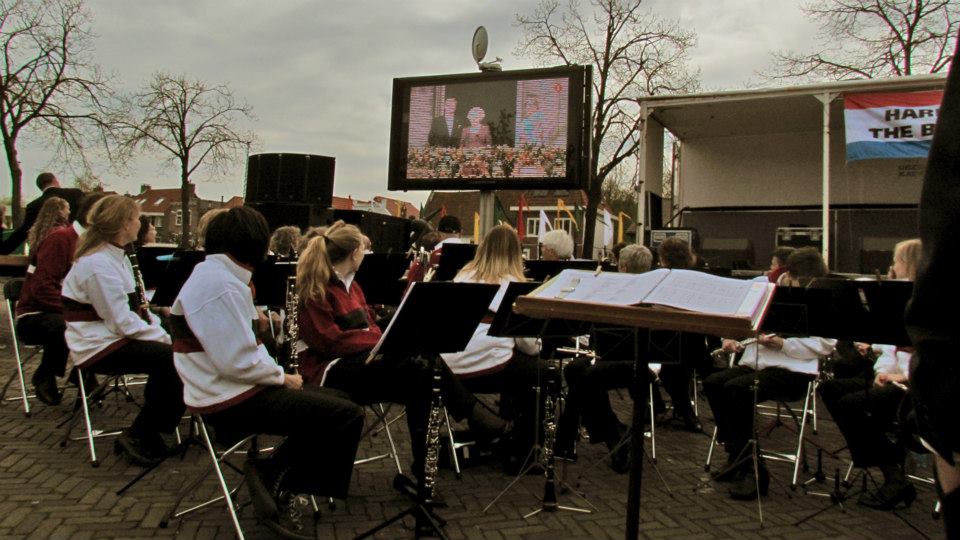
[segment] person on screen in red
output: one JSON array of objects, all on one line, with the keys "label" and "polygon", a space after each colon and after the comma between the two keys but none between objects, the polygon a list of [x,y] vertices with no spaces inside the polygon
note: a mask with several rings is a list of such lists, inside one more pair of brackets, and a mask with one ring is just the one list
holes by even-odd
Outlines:
[{"label": "person on screen in red", "polygon": [[461,148],[479,148],[492,146],[492,138],[489,125],[482,122],[485,118],[485,112],[482,107],[476,106],[469,110],[467,117],[470,125],[464,128],[461,135],[460,144]]},{"label": "person on screen in red", "polygon": [[459,145],[461,133],[464,128],[462,117],[456,117],[457,99],[452,97],[444,100],[443,110],[443,114],[435,117],[432,122],[430,131],[428,135],[428,145],[442,147],[455,147]]}]

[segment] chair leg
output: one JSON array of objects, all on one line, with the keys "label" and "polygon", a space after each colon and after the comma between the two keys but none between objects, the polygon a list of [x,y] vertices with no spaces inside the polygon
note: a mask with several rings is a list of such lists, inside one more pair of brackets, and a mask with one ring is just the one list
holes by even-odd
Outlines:
[{"label": "chair leg", "polygon": [[403,474],[402,468],[397,448],[389,426],[386,411],[382,403],[376,404],[379,409],[379,416],[384,425],[384,429],[391,449],[391,454],[393,457],[397,468],[398,474]]},{"label": "chair leg", "polygon": [[710,471],[713,453],[716,446],[717,438],[717,428],[715,425],[713,432],[710,442],[707,456],[704,468],[705,471]]},{"label": "chair leg", "polygon": [[198,426],[206,447],[214,465],[214,470],[226,502],[231,519],[239,540],[244,540],[244,535],[237,516],[231,492],[222,473],[220,465],[221,460],[217,455],[204,423],[202,417],[198,417]]},{"label": "chair leg", "polygon": [[[30,407],[23,369],[23,363],[19,345],[19,340],[16,333],[15,324],[13,313],[14,307],[8,299],[6,302],[8,319],[10,325],[15,359],[17,367],[17,374],[19,381],[21,392],[21,397],[25,416],[29,418],[31,414]],[[3,395],[5,395],[6,390],[10,383],[8,380],[8,384],[4,386]]]},{"label": "chair leg", "polygon": [[818,421],[817,402],[816,398],[817,392],[819,385],[819,381],[814,381],[813,386],[812,394],[813,396],[811,406],[812,404],[812,430],[814,435],[818,435]]},{"label": "chair leg", "polygon": [[91,465],[95,468],[99,466],[95,448],[94,437],[90,416],[87,397],[82,369],[78,367],[77,371],[82,410],[84,417],[87,437],[91,460]]},{"label": "chair leg", "polygon": [[795,455],[794,469],[791,484],[791,488],[795,488],[797,484],[804,446],[804,439],[807,423],[807,418],[811,413],[810,405],[811,399],[815,390],[813,382],[809,382],[808,386],[801,417],[797,448]]},{"label": "chair leg", "polygon": [[451,426],[447,409],[443,407],[444,420],[447,432],[451,462],[454,468],[455,473],[458,480],[462,479],[462,474],[456,450],[456,443]]}]

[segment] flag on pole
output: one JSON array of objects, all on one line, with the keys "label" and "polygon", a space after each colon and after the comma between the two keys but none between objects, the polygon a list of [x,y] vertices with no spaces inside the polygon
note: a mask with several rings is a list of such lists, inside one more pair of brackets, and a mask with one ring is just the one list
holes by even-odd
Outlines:
[{"label": "flag on pole", "polygon": [[520,240],[523,241],[526,235],[524,209],[526,206],[525,196],[521,192],[518,203],[517,222],[516,231]]},{"label": "flag on pole", "polygon": [[473,237],[475,245],[480,243],[480,215],[478,212],[474,212],[474,232]]},{"label": "flag on pole", "polygon": [[565,213],[571,220],[575,228],[575,229],[579,231],[579,227],[576,219],[573,213],[567,207],[562,199],[558,198],[557,201],[557,223],[559,223],[560,215],[561,211]]},{"label": "flag on pole", "polygon": [[603,241],[604,245],[612,247],[613,241],[613,232],[612,217],[608,210],[605,207],[603,211],[604,228],[603,237]]},{"label": "flag on pole", "polygon": [[541,209],[540,212],[540,217],[538,231],[538,242],[542,243],[547,232],[553,228],[550,224],[546,214],[545,210]]},{"label": "flag on pole", "polygon": [[618,215],[618,227],[617,242],[620,243],[624,242],[624,224],[626,220],[632,220],[629,215],[621,211]]}]

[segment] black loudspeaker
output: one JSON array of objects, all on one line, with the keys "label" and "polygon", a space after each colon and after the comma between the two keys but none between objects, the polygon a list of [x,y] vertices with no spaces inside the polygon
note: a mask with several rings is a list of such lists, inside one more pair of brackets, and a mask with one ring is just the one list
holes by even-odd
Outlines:
[{"label": "black loudspeaker", "polygon": [[246,202],[247,206],[260,212],[266,219],[272,231],[282,226],[291,225],[298,226],[303,232],[309,227],[325,224],[323,210],[315,205],[290,203],[270,202]]},{"label": "black loudspeaker", "polygon": [[322,208],[328,208],[332,206],[335,161],[334,157],[304,154],[288,154],[272,153],[250,155],[247,163],[246,201],[251,203],[280,202],[316,205]]},{"label": "black loudspeaker", "polygon": [[377,253],[404,253],[408,250],[411,243],[410,234],[411,220],[388,215],[371,212],[355,210],[333,210],[329,215],[328,223],[340,220],[355,225],[366,235],[370,238],[372,245],[372,250]]},{"label": "black loudspeaker", "polygon": [[704,238],[701,243],[701,249],[697,252],[707,263],[712,268],[745,269],[751,269],[754,264],[754,251],[749,238]]}]

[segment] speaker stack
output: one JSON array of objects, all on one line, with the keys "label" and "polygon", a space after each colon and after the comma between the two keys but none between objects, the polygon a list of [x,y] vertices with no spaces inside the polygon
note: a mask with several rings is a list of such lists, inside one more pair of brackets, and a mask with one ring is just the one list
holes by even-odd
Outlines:
[{"label": "speaker stack", "polygon": [[251,154],[248,159],[245,192],[245,204],[263,213],[272,230],[284,225],[294,225],[304,229],[311,226],[322,225],[326,210],[332,206],[335,158],[327,156],[286,153]]}]

